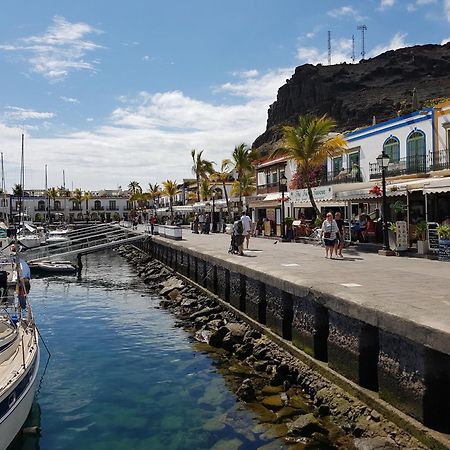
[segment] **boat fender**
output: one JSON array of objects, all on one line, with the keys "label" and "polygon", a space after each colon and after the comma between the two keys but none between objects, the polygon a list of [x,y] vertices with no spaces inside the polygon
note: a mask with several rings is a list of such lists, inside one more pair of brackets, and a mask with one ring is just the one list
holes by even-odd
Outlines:
[{"label": "boat fender", "polygon": [[41,431],[41,428],[38,426],[34,426],[30,427],[26,427],[22,429],[22,433],[24,434],[33,435],[40,435]]}]

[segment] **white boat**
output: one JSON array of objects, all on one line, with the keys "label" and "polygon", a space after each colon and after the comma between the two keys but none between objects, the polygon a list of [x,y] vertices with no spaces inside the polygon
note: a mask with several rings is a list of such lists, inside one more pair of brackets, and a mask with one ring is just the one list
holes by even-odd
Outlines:
[{"label": "white boat", "polygon": [[69,230],[60,230],[56,229],[58,230],[53,230],[48,232],[46,242],[47,244],[64,243],[70,243],[70,239],[68,235]]},{"label": "white boat", "polygon": [[40,261],[36,262],[30,261],[28,264],[32,272],[51,275],[52,274],[73,274],[77,272],[77,267],[69,261],[52,261]]},{"label": "white boat", "polygon": [[22,427],[31,409],[38,380],[37,375],[39,367],[39,352],[38,335],[29,303],[24,311],[18,306],[1,304],[0,311],[0,450],[5,450],[11,443]]},{"label": "white boat", "polygon": [[38,232],[36,228],[31,225],[25,222],[23,226],[17,234],[17,238],[20,244],[22,244],[25,248],[33,248],[41,246],[41,237]]}]

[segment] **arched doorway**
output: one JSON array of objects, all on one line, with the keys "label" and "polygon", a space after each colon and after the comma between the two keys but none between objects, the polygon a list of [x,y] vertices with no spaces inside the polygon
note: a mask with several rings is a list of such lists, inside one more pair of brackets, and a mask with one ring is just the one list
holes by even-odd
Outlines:
[{"label": "arched doorway", "polygon": [[415,129],[408,137],[406,143],[407,147],[406,151],[407,157],[407,169],[408,173],[418,173],[426,171],[426,149],[425,134],[421,131]]}]

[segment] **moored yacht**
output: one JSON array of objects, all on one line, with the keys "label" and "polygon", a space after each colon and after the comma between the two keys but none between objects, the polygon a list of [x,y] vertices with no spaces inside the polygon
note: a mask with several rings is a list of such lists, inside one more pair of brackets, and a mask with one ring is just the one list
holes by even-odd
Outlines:
[{"label": "moored yacht", "polygon": [[18,299],[9,299],[3,296],[0,306],[0,450],[4,450],[8,447],[23,425],[30,411],[33,402],[37,381],[37,376],[39,365],[39,350],[37,329],[34,322],[30,306],[26,301],[26,284],[19,271],[21,285],[17,289],[23,308],[18,303]]}]

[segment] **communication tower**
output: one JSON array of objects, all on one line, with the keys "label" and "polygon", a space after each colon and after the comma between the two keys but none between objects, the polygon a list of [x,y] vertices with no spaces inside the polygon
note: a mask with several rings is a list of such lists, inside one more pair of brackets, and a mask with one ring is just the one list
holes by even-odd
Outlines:
[{"label": "communication tower", "polygon": [[328,65],[331,65],[331,31],[328,31]]},{"label": "communication tower", "polygon": [[363,24],[364,25],[357,26],[357,29],[362,31],[362,51],[361,53],[363,61],[365,57],[365,31],[367,31],[367,26]]},{"label": "communication tower", "polygon": [[355,37],[356,36],[352,35],[352,61],[354,64],[355,60]]}]

